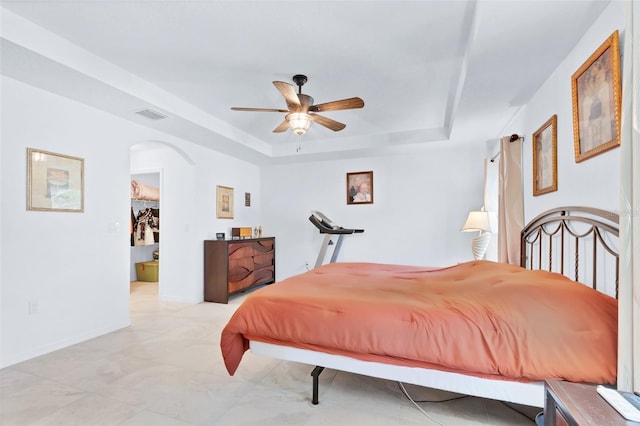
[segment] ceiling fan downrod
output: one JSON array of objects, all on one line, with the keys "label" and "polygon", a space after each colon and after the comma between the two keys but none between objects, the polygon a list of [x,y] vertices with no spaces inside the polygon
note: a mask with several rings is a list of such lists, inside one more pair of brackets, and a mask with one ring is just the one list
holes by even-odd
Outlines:
[{"label": "ceiling fan downrod", "polygon": [[294,75],[292,79],[299,89],[299,94],[302,94],[302,86],[308,81],[307,76],[299,74],[295,75]]}]

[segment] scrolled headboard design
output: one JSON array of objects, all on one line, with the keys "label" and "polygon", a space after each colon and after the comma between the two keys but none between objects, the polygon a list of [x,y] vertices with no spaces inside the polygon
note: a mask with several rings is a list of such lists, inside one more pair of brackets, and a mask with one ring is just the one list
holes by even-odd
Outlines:
[{"label": "scrolled headboard design", "polygon": [[605,293],[617,296],[618,292],[619,266],[618,235],[619,215],[605,210],[587,207],[571,206],[552,209],[537,216],[524,227],[521,233],[521,266],[530,269],[542,269],[563,274],[574,280],[579,281]]}]

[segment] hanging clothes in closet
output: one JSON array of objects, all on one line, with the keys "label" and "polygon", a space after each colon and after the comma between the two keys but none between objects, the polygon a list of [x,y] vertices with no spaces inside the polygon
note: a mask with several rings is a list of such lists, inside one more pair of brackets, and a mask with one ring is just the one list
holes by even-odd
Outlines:
[{"label": "hanging clothes in closet", "polygon": [[132,208],[132,221],[133,225],[132,230],[132,245],[137,246],[142,246],[151,245],[159,242],[159,208],[144,208],[134,217]]}]

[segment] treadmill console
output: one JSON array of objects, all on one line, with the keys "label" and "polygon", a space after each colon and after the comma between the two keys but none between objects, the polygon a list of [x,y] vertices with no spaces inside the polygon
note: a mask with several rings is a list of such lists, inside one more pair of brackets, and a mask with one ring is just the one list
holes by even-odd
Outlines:
[{"label": "treadmill console", "polygon": [[346,234],[361,233],[365,231],[362,229],[350,229],[341,227],[337,225],[319,211],[312,211],[309,220],[319,229],[320,233],[333,234]]}]

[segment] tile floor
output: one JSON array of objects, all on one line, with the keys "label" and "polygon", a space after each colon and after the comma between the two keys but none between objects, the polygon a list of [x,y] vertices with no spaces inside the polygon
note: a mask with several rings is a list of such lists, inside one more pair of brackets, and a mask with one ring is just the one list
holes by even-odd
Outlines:
[{"label": "tile floor", "polygon": [[[311,367],[304,365],[246,354],[235,377],[229,377],[223,365],[219,348],[219,332],[244,296],[233,297],[228,305],[204,303],[198,305],[158,301],[156,283],[133,282],[131,289],[131,326],[121,330],[0,370],[0,426],[47,425],[81,426],[108,425],[160,426],[165,425],[399,425],[534,425],[533,419],[539,408],[513,406],[523,414],[499,402],[470,397],[437,403],[419,402],[426,415],[417,409],[402,393],[397,383],[329,370],[325,370],[320,377],[320,405],[311,405]],[[444,400],[456,395],[407,385],[408,392],[417,400]]]}]

